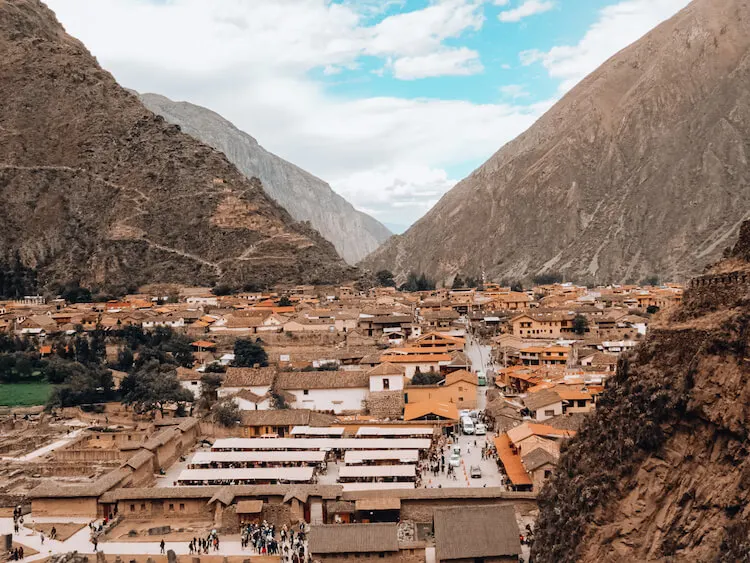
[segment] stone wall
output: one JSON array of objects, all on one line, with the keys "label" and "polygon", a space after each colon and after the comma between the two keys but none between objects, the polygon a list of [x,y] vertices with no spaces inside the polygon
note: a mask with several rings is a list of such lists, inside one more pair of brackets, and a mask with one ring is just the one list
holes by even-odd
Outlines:
[{"label": "stone wall", "polygon": [[404,408],[404,398],[403,391],[398,390],[396,391],[391,391],[371,392],[365,402],[367,412],[371,415],[380,418],[387,418],[398,419],[402,416]]},{"label": "stone wall", "polygon": [[435,509],[440,508],[454,508],[459,505],[463,507],[475,506],[498,505],[516,505],[519,501],[508,499],[478,498],[474,499],[402,499],[401,504],[401,517],[402,521],[409,520],[419,523],[432,523]]},{"label": "stone wall", "polygon": [[261,515],[261,519],[277,526],[278,527],[283,525],[292,523],[290,506],[287,504],[270,504],[264,503]]}]

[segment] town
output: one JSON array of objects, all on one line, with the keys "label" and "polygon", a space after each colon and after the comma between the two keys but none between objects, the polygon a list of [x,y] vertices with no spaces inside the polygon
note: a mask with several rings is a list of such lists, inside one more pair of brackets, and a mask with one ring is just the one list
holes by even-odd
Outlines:
[{"label": "town", "polygon": [[[86,292],[74,291],[55,299],[33,296],[0,302],[0,423],[0,534],[7,534],[10,558],[33,561],[68,553],[104,553],[121,561],[144,561],[164,555],[216,555],[238,561],[359,561],[373,556],[391,562],[528,561],[538,493],[556,466],[564,442],[576,434],[617,369],[619,355],[640,343],[656,314],[681,302],[683,287],[677,284],[590,287],[544,279],[527,289],[474,280],[471,287],[401,291],[388,283],[373,287],[279,286],[265,292],[231,292],[226,289],[156,285],[119,298],[94,302]],[[39,407],[20,399],[28,388],[40,392]]]}]

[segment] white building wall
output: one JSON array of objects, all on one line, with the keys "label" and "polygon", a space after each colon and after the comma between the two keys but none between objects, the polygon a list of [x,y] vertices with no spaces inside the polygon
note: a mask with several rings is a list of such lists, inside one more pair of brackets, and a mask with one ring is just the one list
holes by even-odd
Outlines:
[{"label": "white building wall", "polygon": [[348,388],[344,389],[310,389],[306,395],[303,390],[289,390],[289,392],[295,396],[296,400],[292,406],[295,408],[302,408],[314,410],[331,410],[338,414],[344,411],[353,411],[362,410],[362,402],[366,399],[369,394],[369,390],[365,388]]},{"label": "white building wall", "polygon": [[[538,421],[543,421],[556,416],[563,414],[563,406],[561,402],[546,406],[536,411],[534,418]],[[550,415],[545,414],[545,411],[553,411],[554,414]]]},{"label": "white building wall", "polygon": [[181,386],[192,393],[196,399],[200,397],[201,393],[201,381],[181,381]]},{"label": "white building wall", "polygon": [[235,397],[234,399],[237,403],[240,410],[246,411],[261,410],[271,410],[271,404],[270,399],[265,399],[259,403],[255,403],[239,397]]},{"label": "white building wall", "polygon": [[372,375],[370,378],[370,392],[378,392],[386,390],[384,384],[384,380],[389,380],[389,390],[403,390],[404,387],[403,376],[398,375],[388,376],[378,376]]}]

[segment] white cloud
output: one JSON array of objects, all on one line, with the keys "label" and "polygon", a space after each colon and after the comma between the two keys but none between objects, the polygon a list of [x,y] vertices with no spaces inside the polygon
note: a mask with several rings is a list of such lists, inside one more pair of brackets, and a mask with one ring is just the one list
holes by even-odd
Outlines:
[{"label": "white cloud", "polygon": [[187,100],[219,112],[272,151],[323,178],[359,208],[370,209],[384,222],[409,224],[420,216],[456,179],[445,170],[475,166],[530,125],[545,107],[514,104],[475,104],[464,101],[386,97],[343,98],[332,95],[311,71],[348,80],[344,71],[355,67],[363,56],[379,58],[380,70],[364,71],[355,78],[367,80],[379,73],[405,79],[444,74],[464,74],[482,69],[477,53],[459,44],[462,35],[482,28],[484,17],[480,0],[435,0],[420,10],[368,20],[378,6],[374,0],[356,0],[340,5],[325,0],[276,0],[269,2],[183,0],[155,3],[144,0],[48,0],[70,33],[81,39],[123,85],[144,92],[157,92],[178,100]]},{"label": "white cloud", "polygon": [[500,92],[506,97],[513,99],[529,97],[530,95],[525,86],[517,84],[511,84],[504,86],[500,87]]},{"label": "white cloud", "polygon": [[531,50],[520,53],[520,59],[523,66],[541,62],[548,72],[550,76],[561,81],[560,89],[561,93],[568,90],[617,52],[638,39],[662,21],[666,20],[688,4],[690,0],[626,0],[601,9],[598,19],[576,45],[557,46],[546,52]]},{"label": "white cloud", "polygon": [[455,75],[470,75],[479,73],[483,71],[483,67],[479,59],[479,53],[470,49],[464,47],[456,49],[446,49],[425,55],[410,57],[401,57],[392,62],[393,76],[402,80],[410,80],[428,77]]},{"label": "white cloud", "polygon": [[543,13],[552,10],[556,4],[553,0],[524,0],[524,2],[516,8],[510,10],[502,11],[498,17],[501,22],[517,22],[524,18]]}]

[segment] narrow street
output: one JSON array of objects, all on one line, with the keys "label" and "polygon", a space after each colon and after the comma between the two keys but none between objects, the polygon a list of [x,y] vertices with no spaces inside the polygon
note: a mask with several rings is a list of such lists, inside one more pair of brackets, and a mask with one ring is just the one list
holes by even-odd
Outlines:
[{"label": "narrow street", "polygon": [[[473,372],[482,371],[489,380],[489,373],[494,370],[494,366],[491,355],[491,346],[487,345],[483,345],[477,340],[467,333],[465,347],[464,351],[471,363]],[[477,389],[477,410],[483,410],[486,406],[486,392],[489,386],[479,386]]]}]

